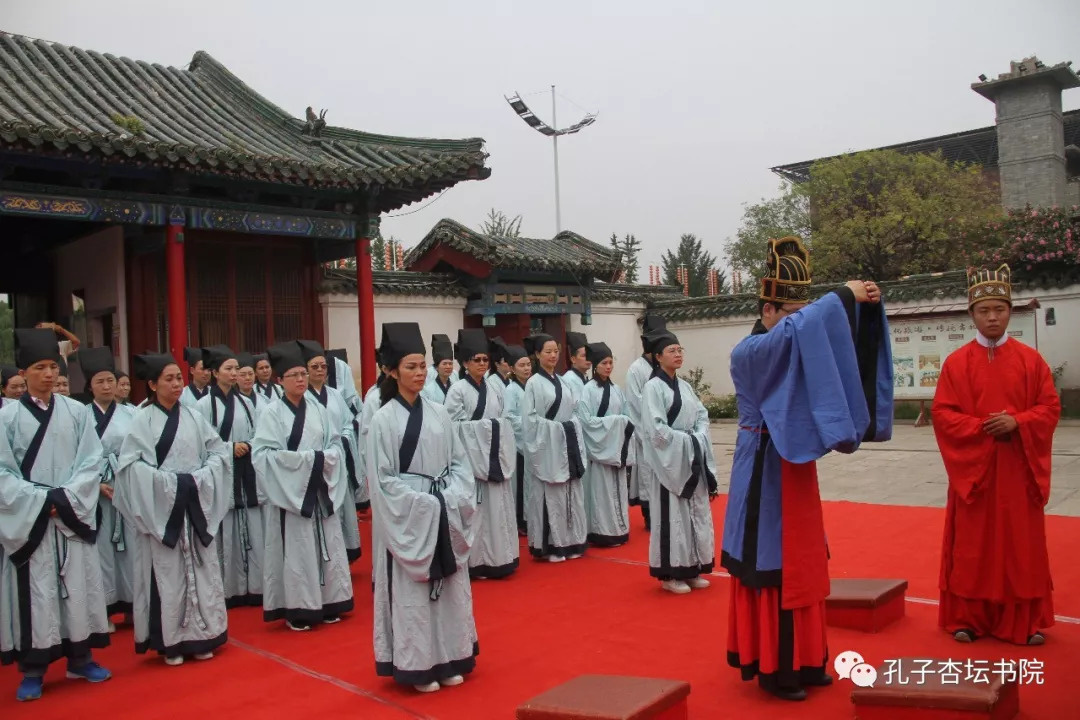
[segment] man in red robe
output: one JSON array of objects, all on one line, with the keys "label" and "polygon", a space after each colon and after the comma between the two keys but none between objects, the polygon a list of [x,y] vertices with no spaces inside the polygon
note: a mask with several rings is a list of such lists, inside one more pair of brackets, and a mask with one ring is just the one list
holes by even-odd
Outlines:
[{"label": "man in red robe", "polygon": [[933,406],[933,426],[949,479],[940,582],[939,624],[959,642],[971,642],[985,634],[1016,644],[1041,645],[1045,640],[1040,630],[1053,625],[1052,591],[1044,524],[1044,508],[1049,497],[1052,439],[1060,414],[1060,403],[1048,365],[1037,351],[1007,336],[1011,310],[1011,279],[1008,265],[995,270],[969,273],[969,311],[977,330],[976,339],[950,355],[942,368]]}]

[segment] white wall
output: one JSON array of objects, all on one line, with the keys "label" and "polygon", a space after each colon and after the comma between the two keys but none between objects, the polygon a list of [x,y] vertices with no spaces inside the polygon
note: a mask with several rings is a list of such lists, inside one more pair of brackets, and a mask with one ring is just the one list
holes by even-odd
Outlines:
[{"label": "white wall", "polygon": [[[1013,300],[1039,299],[1041,306],[1036,312],[1036,334],[1038,348],[1052,369],[1065,363],[1061,386],[1065,388],[1080,388],[1080,284],[1064,288],[1017,292]],[[755,319],[752,315],[689,322],[673,322],[668,325],[686,349],[684,371],[699,367],[704,370],[704,381],[711,384],[711,394],[722,395],[734,393],[729,370],[730,354],[735,345],[751,332]],[[966,295],[955,298],[940,298],[888,304],[893,309],[940,304],[966,303]],[[1045,314],[1050,307],[1055,309],[1056,325],[1045,325]]]},{"label": "white wall", "polygon": [[[375,295],[375,342],[377,346],[381,341],[383,324],[394,322],[418,322],[430,355],[431,334],[444,333],[455,341],[458,332],[463,326],[465,299],[457,297],[406,296],[401,295]],[[327,336],[326,348],[346,348],[355,375],[359,376],[361,353],[358,319],[357,296],[348,294],[324,294],[319,296]]]},{"label": "white wall", "polygon": [[569,330],[585,333],[590,342],[605,342],[612,352],[615,365],[613,376],[617,384],[622,385],[629,365],[641,354],[639,318],[645,309],[641,303],[625,303],[621,302],[601,303],[593,302],[591,310],[592,324],[588,326],[582,325],[580,314],[570,315]]},{"label": "white wall", "polygon": [[[84,291],[87,327],[92,337],[79,337],[85,346],[108,346],[113,339],[100,337],[100,325],[93,321],[94,316],[110,308],[114,311],[113,325],[119,329],[119,347],[115,349],[117,367],[127,371],[128,347],[124,244],[122,227],[113,226],[59,247],[55,252],[55,267],[54,304],[60,317],[55,318],[56,322],[66,322],[72,313],[72,292],[80,289]],[[82,385],[81,374],[74,368],[72,378],[73,391],[79,391]]]}]

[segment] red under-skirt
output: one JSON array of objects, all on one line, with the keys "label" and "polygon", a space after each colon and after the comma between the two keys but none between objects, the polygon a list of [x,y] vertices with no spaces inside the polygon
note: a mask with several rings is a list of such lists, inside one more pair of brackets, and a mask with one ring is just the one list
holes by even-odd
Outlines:
[{"label": "red under-skirt", "polygon": [[731,577],[728,643],[728,664],[742,669],[743,679],[750,679],[755,675],[799,675],[800,671],[824,668],[827,656],[827,646],[824,602],[786,611],[781,609],[781,591],[780,587],[752,588],[745,586],[736,578]]},{"label": "red under-skirt", "polygon": [[963,629],[972,630],[979,636],[990,636],[1019,645],[1026,644],[1031,635],[1055,624],[1052,600],[1052,594],[1049,589],[1046,595],[1040,598],[1016,600],[1007,602],[965,598],[947,591],[940,591],[939,626],[951,633]]}]

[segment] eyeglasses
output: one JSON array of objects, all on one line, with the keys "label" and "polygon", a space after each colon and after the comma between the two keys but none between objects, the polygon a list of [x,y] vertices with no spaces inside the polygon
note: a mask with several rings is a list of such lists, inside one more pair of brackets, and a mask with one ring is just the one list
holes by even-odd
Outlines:
[{"label": "eyeglasses", "polygon": [[328,369],[328,366],[325,362],[320,364],[309,364],[309,370],[324,370]]},{"label": "eyeglasses", "polygon": [[296,371],[290,372],[282,376],[283,379],[298,379],[307,378],[309,374],[307,371]]},{"label": "eyeglasses", "polygon": [[471,357],[471,362],[482,364],[490,364],[490,359],[485,356],[477,356],[472,358]]}]

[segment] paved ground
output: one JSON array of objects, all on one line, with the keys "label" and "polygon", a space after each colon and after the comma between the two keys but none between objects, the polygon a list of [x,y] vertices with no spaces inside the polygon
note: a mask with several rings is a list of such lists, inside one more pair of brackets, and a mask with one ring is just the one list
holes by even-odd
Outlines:
[{"label": "paved ground", "polygon": [[[896,427],[891,443],[868,444],[852,455],[833,453],[818,463],[822,499],[916,506],[944,507],[946,499],[946,475],[931,427],[915,428],[906,420]],[[1046,509],[1049,514],[1080,516],[1080,426],[1071,424],[1059,427],[1055,437],[1050,499]],[[721,491],[726,491],[736,433],[735,424],[717,424],[711,426]]]}]

